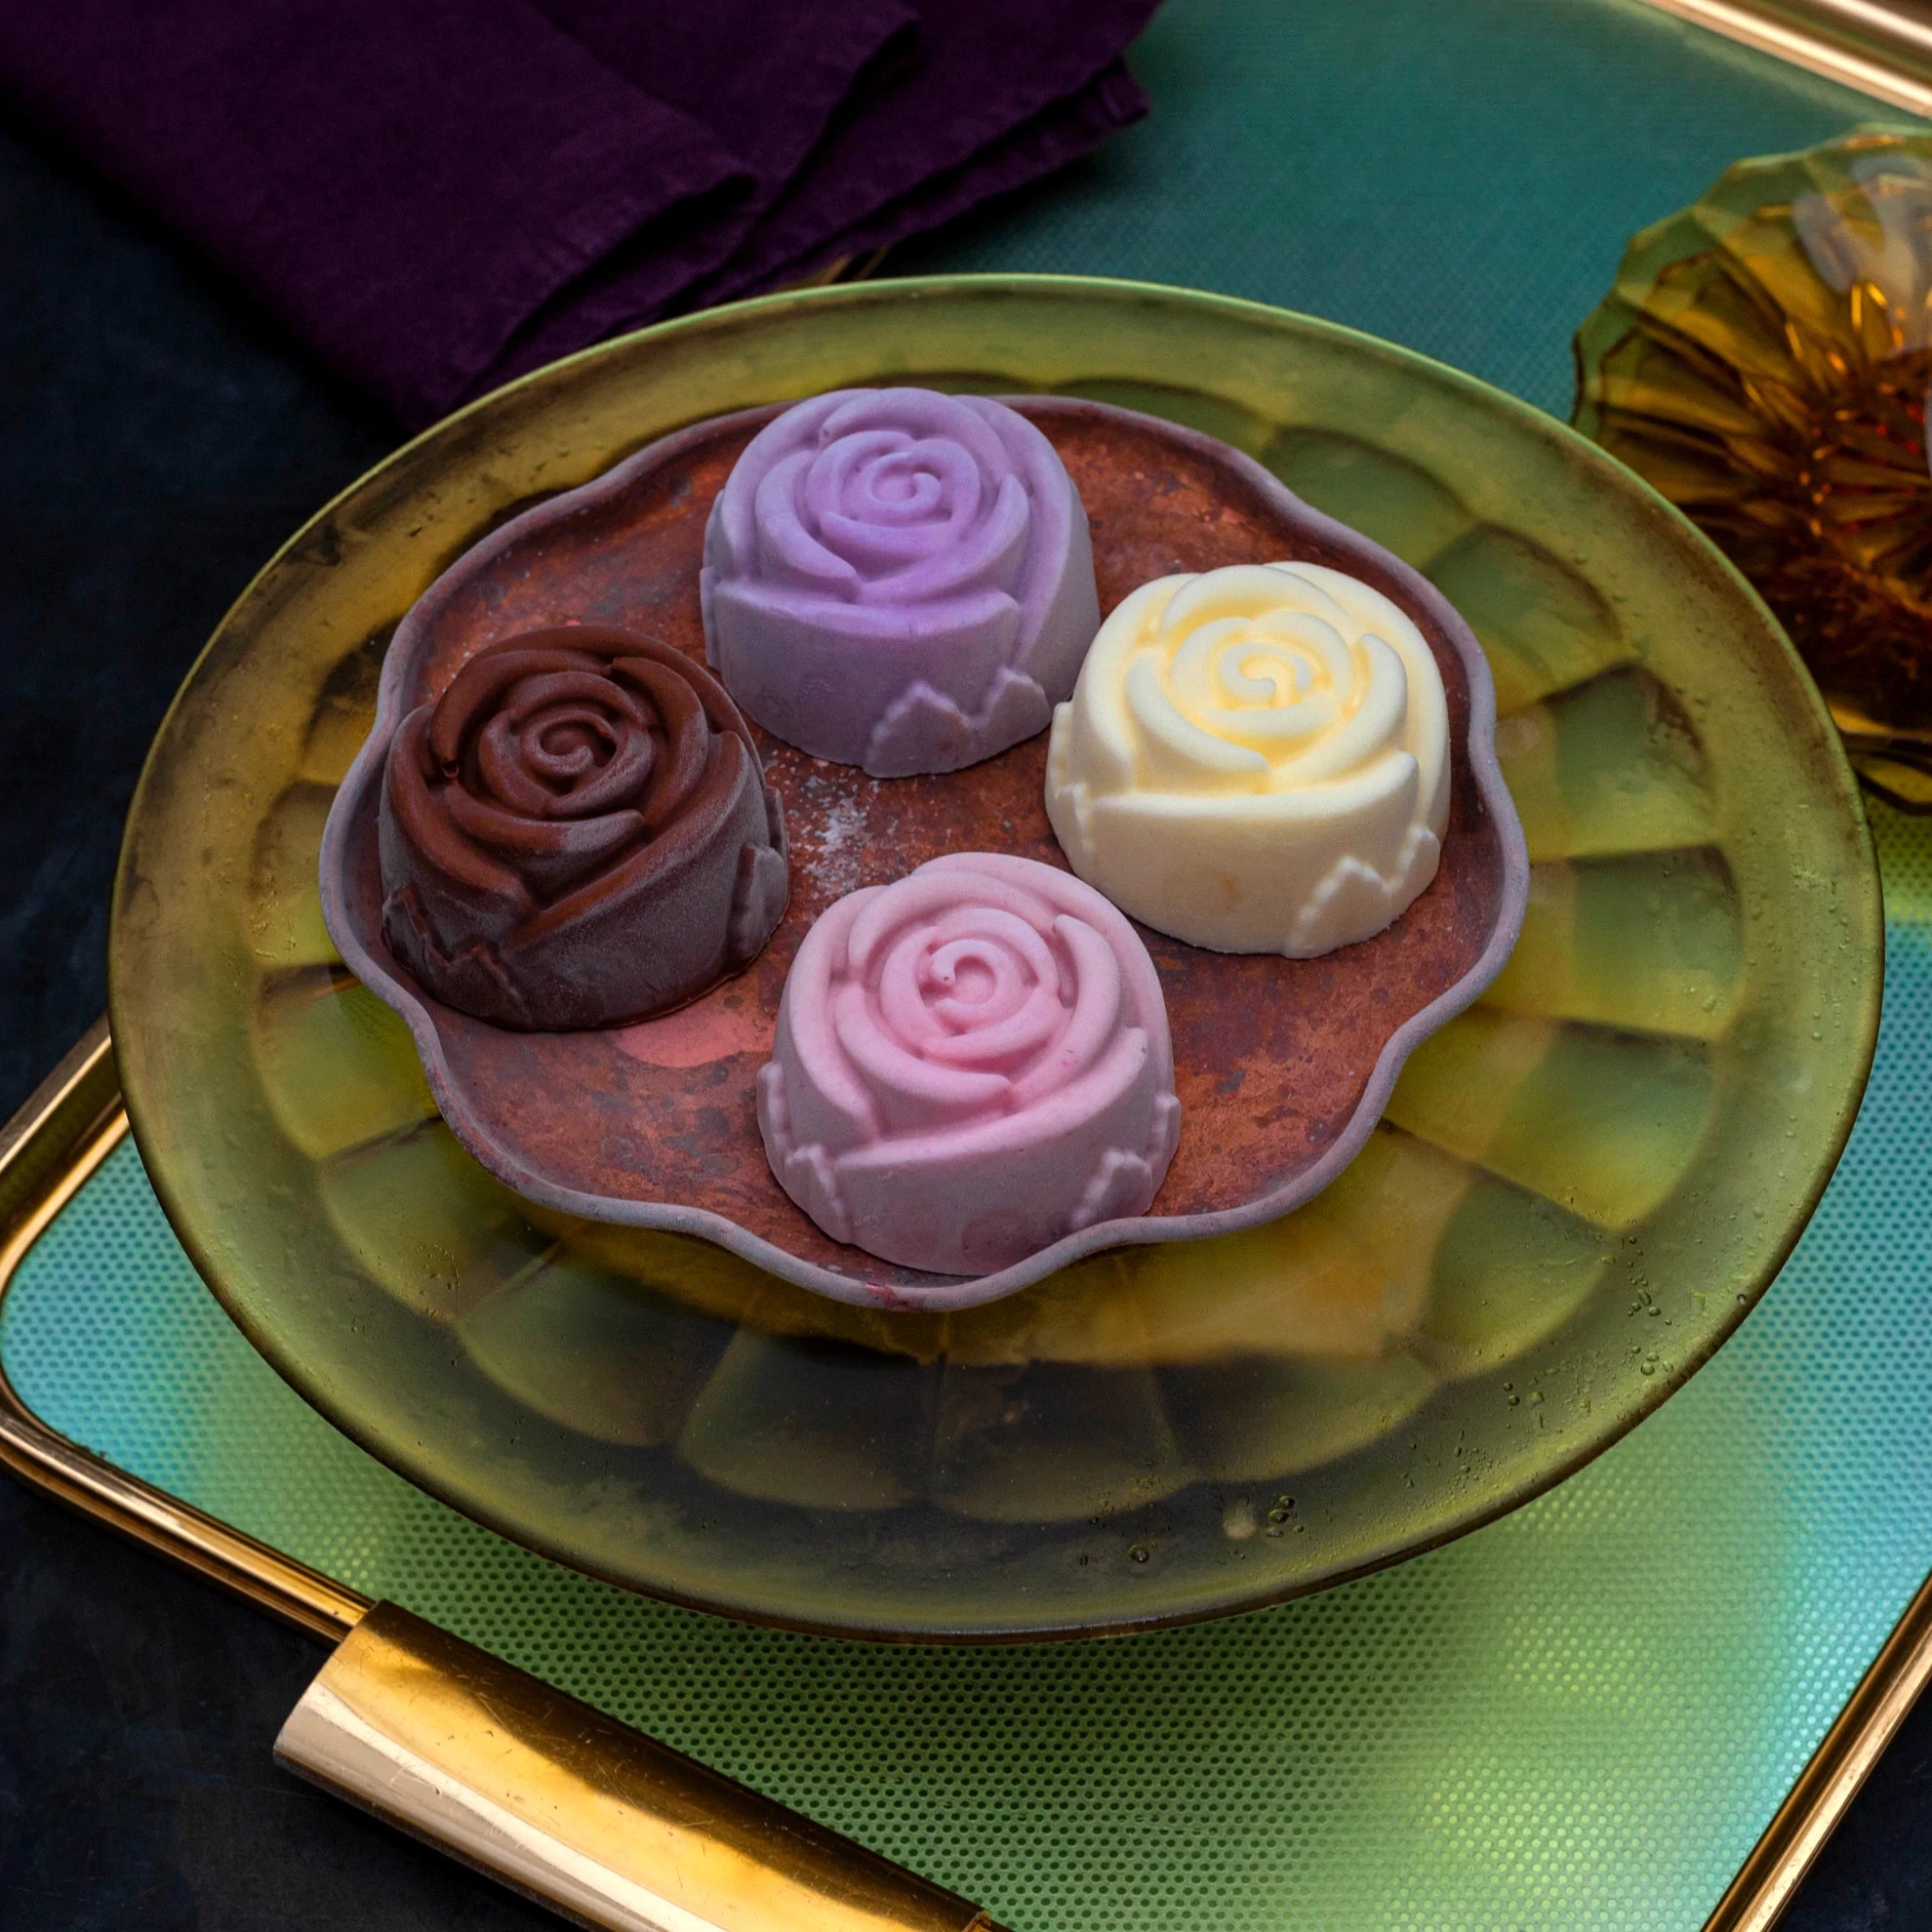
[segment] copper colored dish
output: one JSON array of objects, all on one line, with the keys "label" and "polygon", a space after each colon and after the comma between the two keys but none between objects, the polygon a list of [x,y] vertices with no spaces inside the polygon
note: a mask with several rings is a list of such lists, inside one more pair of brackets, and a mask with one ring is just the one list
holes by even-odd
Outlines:
[{"label": "copper colored dish", "polygon": [[408,1022],[443,1118],[477,1158],[522,1196],[571,1216],[701,1235],[803,1287],[846,1302],[947,1310],[998,1299],[1096,1250],[1228,1232],[1276,1219],[1319,1191],[1354,1157],[1372,1130],[1411,1049],[1475,999],[1503,968],[1522,923],[1529,874],[1523,835],[1495,760],[1493,685],[1481,648],[1444,596],[1414,569],[1294,497],[1258,463],[1222,443],[1147,416],[1085,400],[1008,398],[1053,440],[1089,508],[1103,613],[1153,576],[1288,558],[1333,564],[1369,582],[1412,615],[1436,654],[1448,695],[1453,742],[1453,812],[1438,877],[1383,935],[1316,960],[1215,954],[1142,929],[1161,977],[1173,1027],[1182,1145],[1150,1214],[1092,1226],[994,1274],[963,1280],[898,1268],[828,1240],[785,1195],[767,1167],[754,1119],[755,1073],[767,1058],[785,972],[807,928],[833,899],[952,850],[1005,850],[1065,866],[1042,808],[1045,735],[955,775],[883,781],[815,759],[752,728],[791,833],[791,901],[785,919],[754,966],[675,1013],[632,1027],[571,1033],[512,1033],[431,999],[391,953],[382,935],[376,821],[382,759],[395,726],[487,642],[572,620],[635,629],[704,659],[697,583],[704,520],[737,456],[775,408],[719,417],[656,442],[598,480],[526,509],[455,562],[399,626],[383,666],[377,722],[337,797],[321,851],[322,909],[352,972]]}]

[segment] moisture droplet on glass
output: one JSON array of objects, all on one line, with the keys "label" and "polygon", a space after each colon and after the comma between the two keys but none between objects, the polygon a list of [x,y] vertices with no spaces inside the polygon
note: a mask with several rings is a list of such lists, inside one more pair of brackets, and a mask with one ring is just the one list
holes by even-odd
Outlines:
[{"label": "moisture droplet on glass", "polygon": [[1129,1548],[1128,1554],[1131,1561],[1144,1564],[1150,1560],[1151,1551],[1146,1545],[1137,1544]]}]

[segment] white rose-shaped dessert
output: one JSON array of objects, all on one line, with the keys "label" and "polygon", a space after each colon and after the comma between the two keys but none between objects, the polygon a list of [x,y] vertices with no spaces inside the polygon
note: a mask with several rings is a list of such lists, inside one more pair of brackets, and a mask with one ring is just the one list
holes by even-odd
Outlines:
[{"label": "white rose-shaped dessert", "polygon": [[806,934],[784,988],[772,1060],[758,1076],[758,1117],[771,1167],[788,1194],[828,1235],[904,1266],[958,1275],[991,1272],[1095,1223],[1146,1212],[1166,1174],[1180,1132],[1169,1028],[1159,979],[1140,936],[1101,895],[1056,867],[1008,854],[945,855],[889,885],[859,890],[832,904]]},{"label": "white rose-shaped dessert", "polygon": [[1158,579],[1130,593],[1100,628],[1069,702],[1056,709],[1050,745],[1045,806],[1073,869],[1136,918],[1174,937],[1215,950],[1312,956],[1374,935],[1395,919],[1433,879],[1447,824],[1450,781],[1447,705],[1436,659],[1413,621],[1380,591],[1334,568],[1300,562],[1238,566]]}]

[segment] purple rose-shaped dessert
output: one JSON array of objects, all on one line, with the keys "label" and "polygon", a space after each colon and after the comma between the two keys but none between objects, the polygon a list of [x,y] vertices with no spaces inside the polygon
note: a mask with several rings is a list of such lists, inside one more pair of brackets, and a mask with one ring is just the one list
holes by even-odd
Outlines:
[{"label": "purple rose-shaped dessert", "polygon": [[447,1006],[525,1031],[579,1029],[634,1022],[686,1001],[755,956],[782,916],[788,889],[783,818],[743,720],[719,683],[676,650],[623,632],[571,625],[498,641],[467,662],[442,695],[405,716],[387,751],[379,815],[384,934],[397,957]]},{"label": "purple rose-shaped dessert", "polygon": [[1094,1223],[1145,1213],[1166,1174],[1180,1132],[1169,1027],[1159,977],[1131,924],[1094,889],[1056,867],[1015,856],[973,852],[937,858],[893,884],[855,891],[832,905],[808,931],[784,987],[772,1060],[758,1076],[758,1117],[769,1160],[785,1190],[828,1235],[904,1266],[955,1274],[989,1273]]},{"label": "purple rose-shaped dessert", "polygon": [[881,778],[954,771],[1046,729],[1054,704],[1068,697],[1100,617],[1086,512],[1060,458],[1040,430],[1008,407],[985,398],[896,388],[836,391],[794,406],[766,426],[744,451],[711,510],[701,584],[708,659],[746,714],[790,745]]}]

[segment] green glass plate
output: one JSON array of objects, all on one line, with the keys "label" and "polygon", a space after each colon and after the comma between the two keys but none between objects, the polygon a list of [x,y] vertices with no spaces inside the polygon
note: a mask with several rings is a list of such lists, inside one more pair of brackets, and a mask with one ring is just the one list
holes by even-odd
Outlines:
[{"label": "green glass plate", "polygon": [[[1370,338],[1262,306],[1170,290],[1059,278],[988,277],[874,284],[771,299],[660,327],[545,370],[429,432],[336,501],[268,566],[219,629],[159,735],[133,809],[115,900],[110,992],[123,1079],[143,1158],[187,1252],[246,1333],[314,1405],[414,1482],[526,1545],[635,1589],[756,1619],[846,1632],[979,1638],[1122,1629],[1215,1614],[1306,1592],[1438,1543],[1535,1495],[1614,1440],[1706,1360],[1772,1276],[1810,1211],[1850,1128],[1875,1040],[1881,940],[1876,873],[1851,776],[1826,713],[1774,623],[1732,569],[1672,509],[1580,437],[1489,387]],[[877,380],[1096,396],[1215,433],[1429,574],[1473,624],[1499,685],[1498,751],[1528,834],[1535,878],[1522,942],[1488,995],[1416,1053],[1367,1150],[1327,1193],[1273,1227],[1210,1242],[1100,1256],[995,1306],[946,1316],[884,1315],[822,1301],[694,1240],[565,1221],[516,1200],[464,1154],[435,1116],[403,1026],[342,972],[318,920],[315,852],[333,791],[369,726],[384,641],[430,578],[497,522],[685,423],[737,408]]]}]

